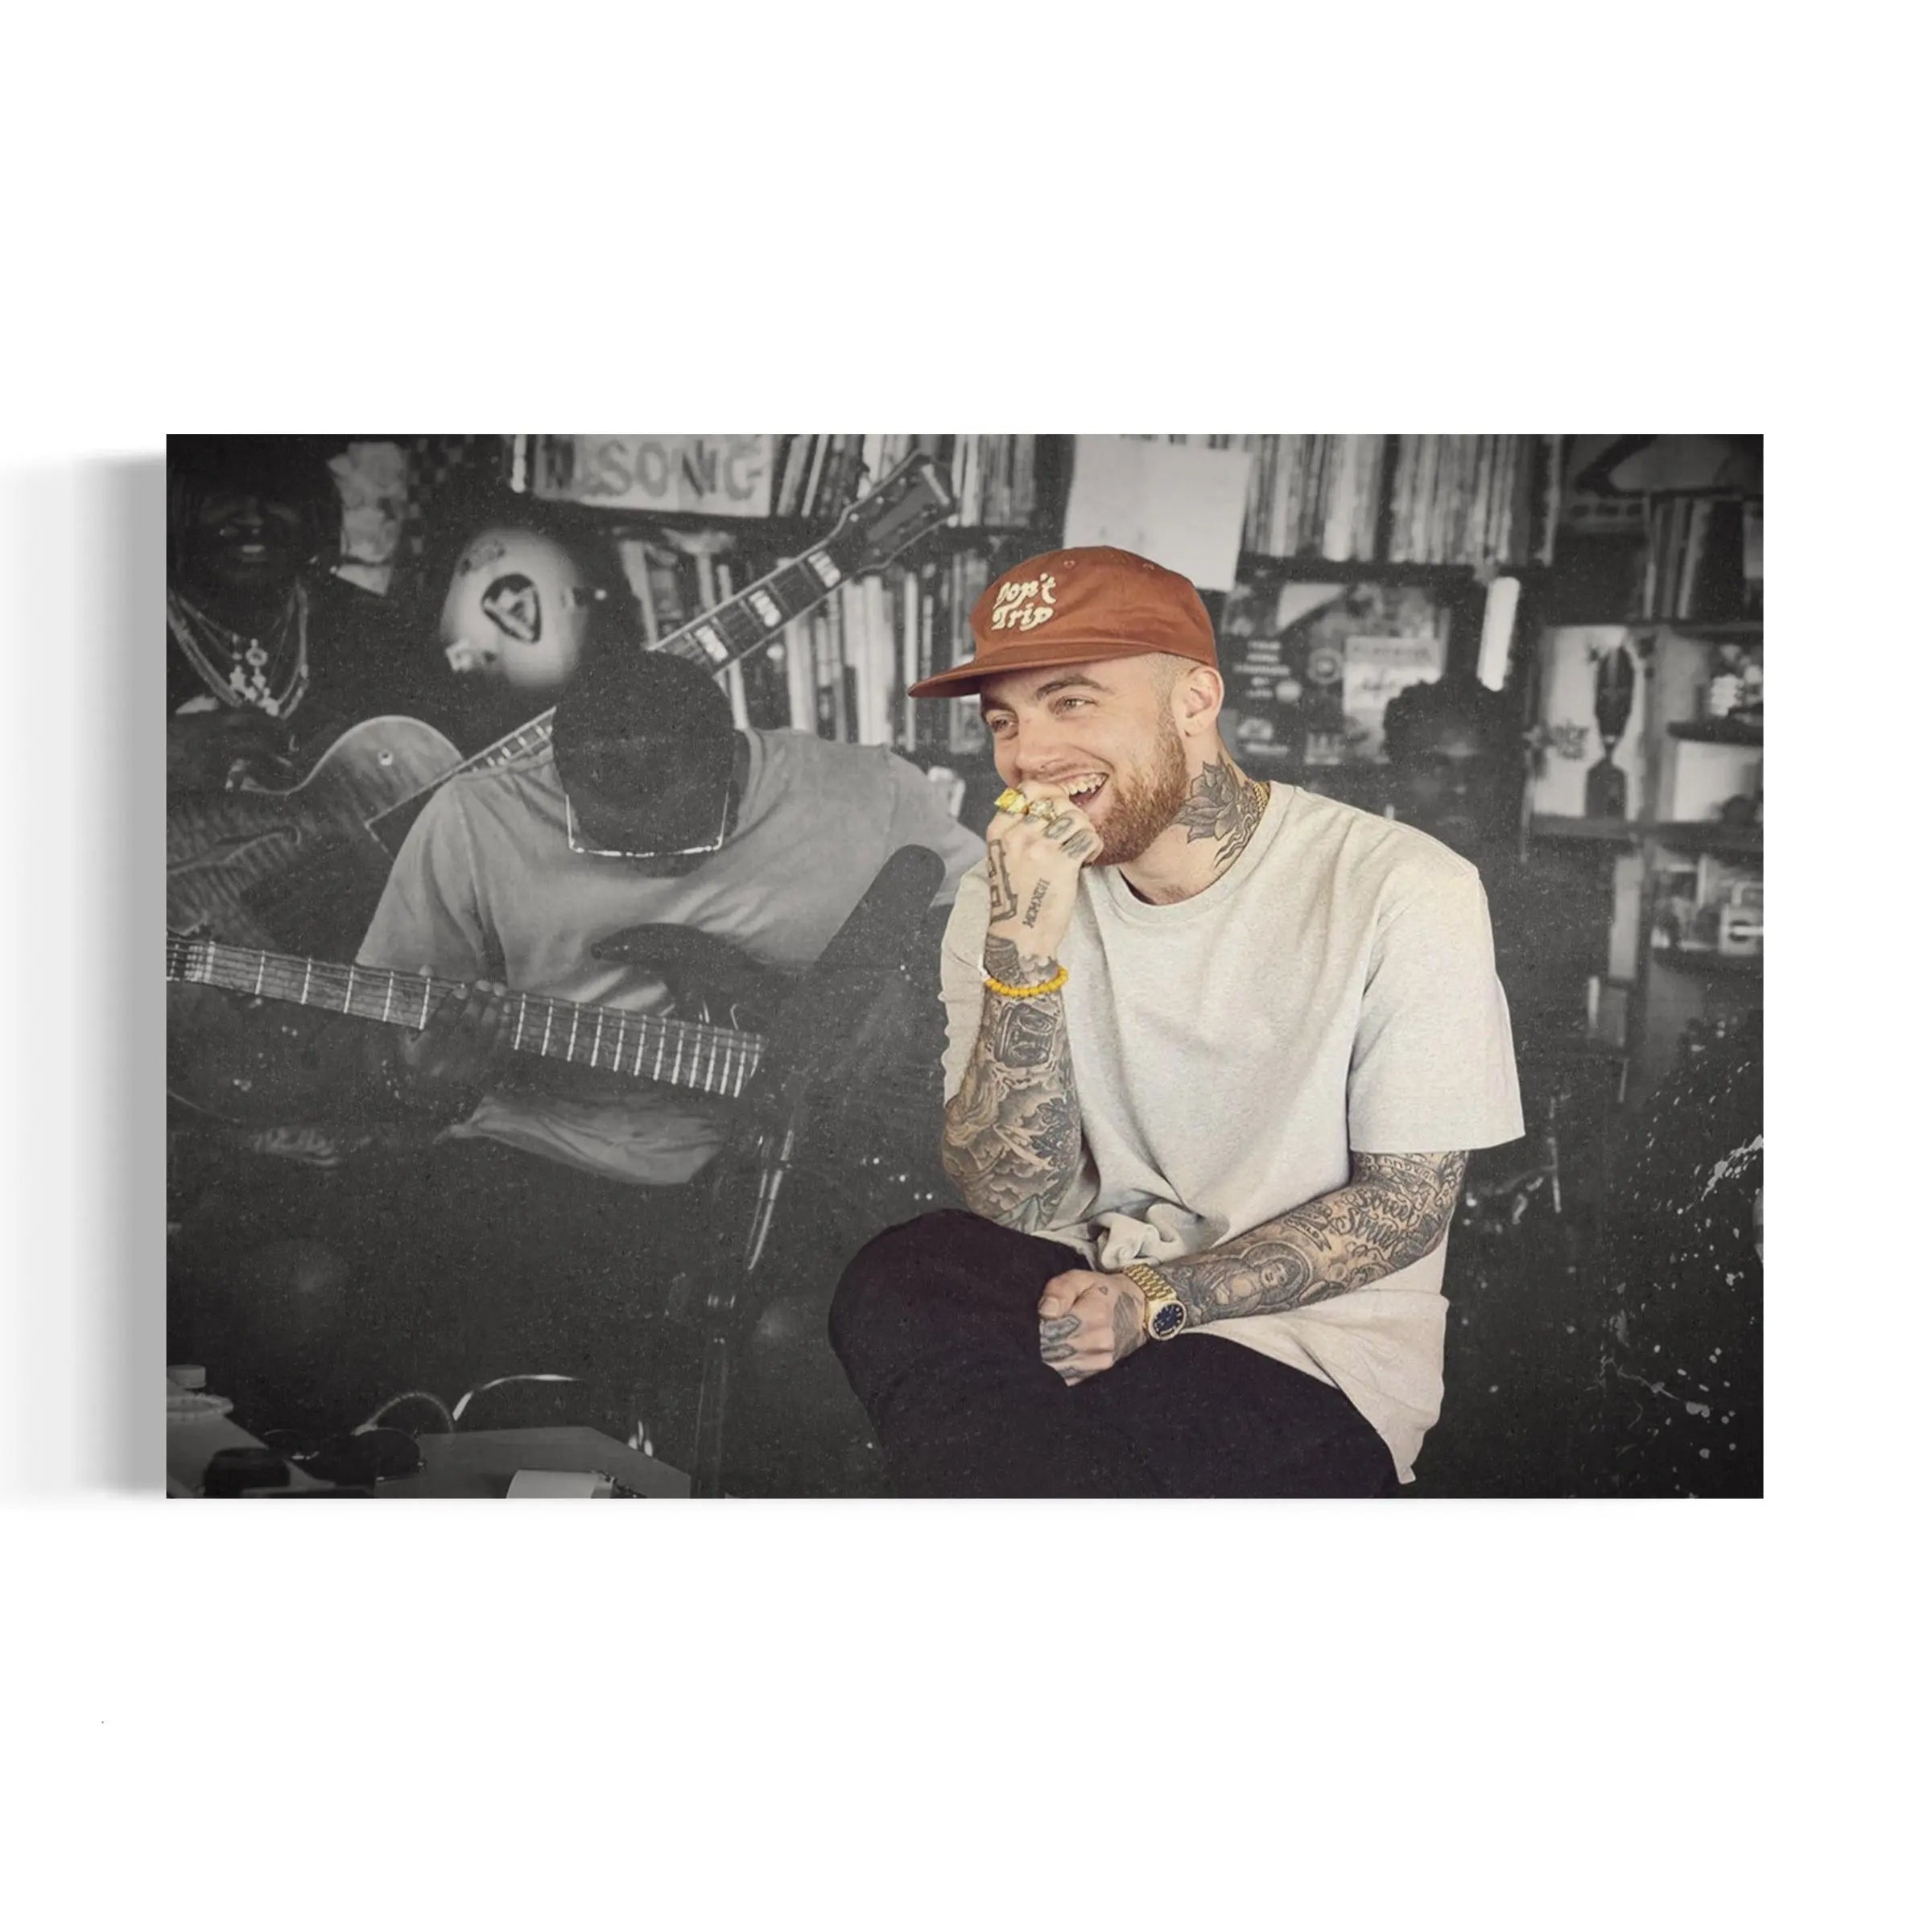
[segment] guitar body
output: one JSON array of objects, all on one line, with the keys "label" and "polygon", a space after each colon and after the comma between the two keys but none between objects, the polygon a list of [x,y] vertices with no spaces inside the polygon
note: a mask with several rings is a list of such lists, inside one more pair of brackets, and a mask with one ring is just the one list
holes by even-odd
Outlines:
[{"label": "guitar body", "polygon": [[233,942],[322,953],[338,947],[305,944],[275,916],[276,902],[266,883],[340,847],[357,854],[376,890],[365,903],[318,901],[300,910],[318,922],[349,929],[358,943],[392,856],[366,830],[368,822],[460,763],[460,754],[441,733],[412,718],[382,716],[357,725],[334,741],[301,783],[289,789],[182,793],[171,799],[167,815],[168,922],[175,928],[203,923]]},{"label": "guitar body", "polygon": [[766,1034],[788,995],[788,980],[774,970],[759,966],[729,942],[697,928],[654,923],[625,929],[592,944],[593,958],[648,970],[664,980],[671,994],[672,1009],[682,1018],[760,1034]]},{"label": "guitar body", "polygon": [[[357,724],[334,741],[300,784],[287,789],[181,793],[170,800],[167,815],[167,920],[175,930],[200,927],[233,943],[353,958],[386,878],[390,855],[368,830],[369,820],[424,788],[460,762],[460,753],[436,730],[413,719],[386,716]],[[167,998],[167,1090],[171,1099],[204,1113],[243,1125],[278,1125],[322,1117],[328,1104],[311,1048],[327,1016],[285,1004],[240,1000],[195,985],[170,985]]]}]

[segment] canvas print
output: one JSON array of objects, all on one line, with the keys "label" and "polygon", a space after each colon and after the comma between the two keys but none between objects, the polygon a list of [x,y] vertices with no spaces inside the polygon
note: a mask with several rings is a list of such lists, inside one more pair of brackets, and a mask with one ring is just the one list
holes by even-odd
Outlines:
[{"label": "canvas print", "polygon": [[171,437],[166,592],[167,1486],[178,1498],[1253,1498],[1757,1494],[1761,1491],[1762,438],[1741,436],[809,433],[664,436],[629,432]]}]

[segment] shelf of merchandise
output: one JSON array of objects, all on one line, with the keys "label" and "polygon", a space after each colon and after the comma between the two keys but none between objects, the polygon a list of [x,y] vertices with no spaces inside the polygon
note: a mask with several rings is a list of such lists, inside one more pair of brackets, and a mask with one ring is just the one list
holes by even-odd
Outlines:
[{"label": "shelf of merchandise", "polygon": [[[1641,869],[1635,915],[1640,935],[1653,929],[1660,873],[1673,857],[1704,855],[1750,865],[1762,858],[1763,825],[1723,820],[1676,821],[1657,818],[1661,764],[1654,749],[1670,741],[1716,743],[1762,753],[1761,726],[1749,733],[1740,724],[1683,716],[1684,695],[1680,690],[1668,700],[1678,717],[1666,716],[1663,683],[1650,678],[1645,715],[1633,724],[1643,733],[1653,752],[1638,815],[1625,818],[1532,815],[1525,828],[1532,839],[1591,843],[1608,854],[1633,856]],[[1761,998],[1762,956],[1656,947],[1640,940],[1629,1005],[1630,1104],[1639,1105],[1667,1067],[1669,1051],[1686,1021],[1706,1011]],[[1639,638],[1639,649],[1665,648],[1671,637],[1709,649],[1727,642],[1753,642],[1762,635],[1761,621],[1620,618],[1609,621]]]},{"label": "shelf of merchandise", "polygon": [[1589,840],[1633,846],[1648,839],[1675,849],[1752,855],[1762,853],[1762,826],[1736,824],[1718,820],[1705,822],[1657,822],[1634,819],[1536,815],[1530,819],[1530,828],[1532,836]]},{"label": "shelf of merchandise", "polygon": [[1716,641],[1732,639],[1741,641],[1763,636],[1762,620],[1704,620],[1686,617],[1644,617],[1613,621],[1632,630],[1642,632],[1674,631],[1685,636]]},{"label": "shelf of merchandise", "polygon": [[1623,818],[1574,817],[1551,815],[1533,815],[1528,826],[1532,836],[1594,840],[1634,845],[1644,836],[1645,828],[1641,822]]},{"label": "shelf of merchandise", "polygon": [[1681,850],[1745,856],[1761,855],[1763,846],[1762,825],[1734,824],[1721,820],[1645,823],[1642,835],[1670,848]]},{"label": "shelf of merchandise", "polygon": [[1682,741],[1761,749],[1763,744],[1762,723],[1739,724],[1719,718],[1690,722],[1670,723],[1666,727],[1670,736]]},{"label": "shelf of merchandise", "polygon": [[1389,561],[1373,559],[1337,559],[1310,555],[1281,556],[1244,550],[1240,554],[1236,577],[1244,582],[1265,579],[1284,582],[1370,582],[1398,586],[1412,585],[1427,588],[1459,588],[1482,584],[1490,576],[1524,576],[1541,569],[1541,565],[1528,563],[1478,566],[1467,563]]},{"label": "shelf of merchandise", "polygon": [[1762,971],[1762,953],[1724,953],[1713,949],[1655,947],[1650,950],[1653,964],[1682,972],[1734,975],[1761,975]]}]

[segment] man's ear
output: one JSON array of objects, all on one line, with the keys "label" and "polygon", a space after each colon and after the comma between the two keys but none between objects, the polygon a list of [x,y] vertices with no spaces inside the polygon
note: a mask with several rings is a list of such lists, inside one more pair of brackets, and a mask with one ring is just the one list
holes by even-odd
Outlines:
[{"label": "man's ear", "polygon": [[1224,687],[1220,672],[1210,666],[1194,664],[1177,679],[1173,694],[1179,725],[1184,735],[1196,736],[1214,730],[1223,704]]}]

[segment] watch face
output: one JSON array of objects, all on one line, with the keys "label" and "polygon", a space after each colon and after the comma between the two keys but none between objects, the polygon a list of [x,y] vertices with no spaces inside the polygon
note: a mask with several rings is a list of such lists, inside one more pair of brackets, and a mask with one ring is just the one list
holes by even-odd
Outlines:
[{"label": "watch face", "polygon": [[1154,1340],[1165,1340],[1179,1332],[1185,1324],[1186,1313],[1184,1307],[1176,1300],[1165,1300],[1154,1308],[1150,1317],[1149,1332]]}]

